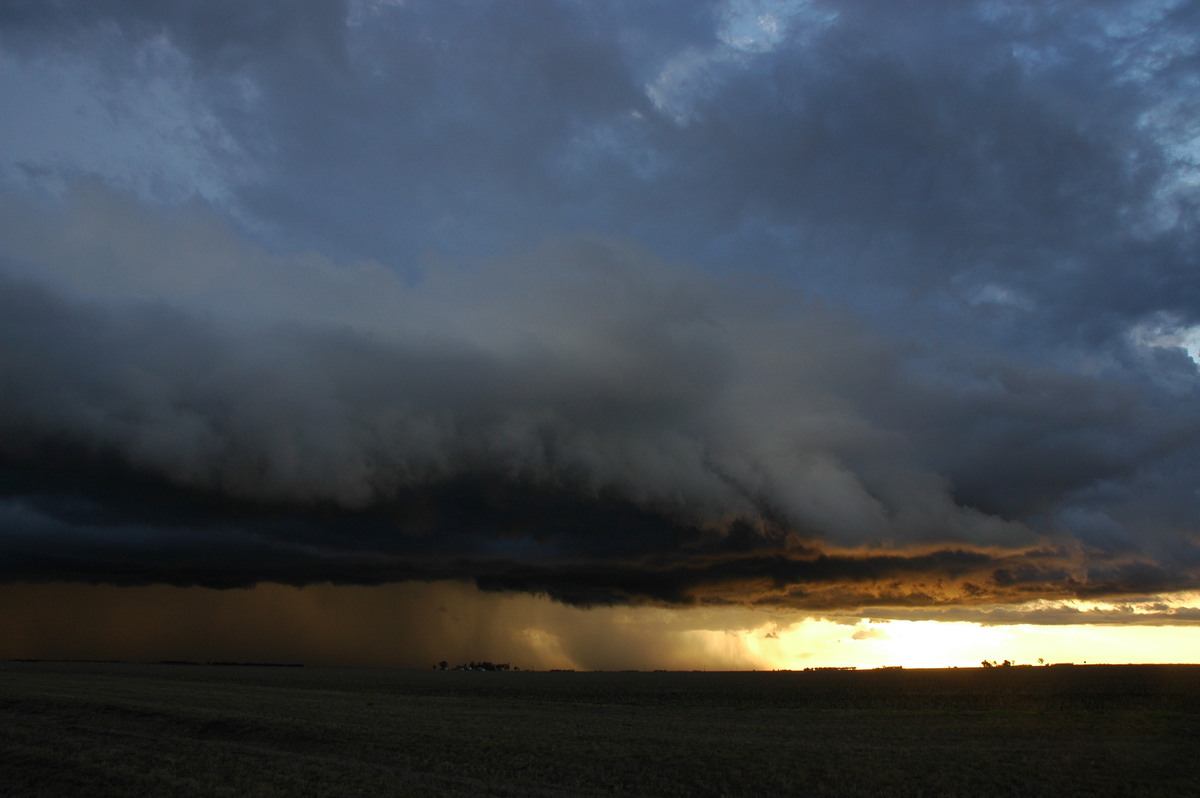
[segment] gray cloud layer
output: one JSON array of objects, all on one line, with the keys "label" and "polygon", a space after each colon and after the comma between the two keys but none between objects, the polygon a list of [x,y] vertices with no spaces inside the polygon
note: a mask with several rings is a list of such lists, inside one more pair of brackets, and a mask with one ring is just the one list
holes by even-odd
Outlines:
[{"label": "gray cloud layer", "polygon": [[[13,135],[0,158],[0,533],[4,578],[217,584],[470,578],[486,588],[543,592],[572,603],[738,601],[817,607],[941,605],[1195,588],[1200,570],[1197,368],[1185,348],[1199,346],[1191,86],[1199,50],[1193,3],[1069,4],[743,3],[691,4],[211,3],[11,3],[0,12],[0,85]],[[72,116],[86,125],[75,137],[46,125]]]}]

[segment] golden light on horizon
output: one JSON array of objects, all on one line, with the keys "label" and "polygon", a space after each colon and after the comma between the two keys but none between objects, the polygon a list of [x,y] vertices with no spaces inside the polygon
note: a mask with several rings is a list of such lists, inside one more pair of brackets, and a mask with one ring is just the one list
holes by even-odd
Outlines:
[{"label": "golden light on horizon", "polygon": [[910,668],[977,667],[984,660],[1027,665],[1058,662],[1123,664],[1128,663],[1180,663],[1200,661],[1200,628],[1183,626],[1117,626],[1077,625],[1043,626],[1029,624],[985,625],[974,622],[916,621],[876,621],[865,619],[850,627],[825,620],[806,620],[779,634],[774,646],[758,646],[765,664],[776,669],[800,669],[808,667],[845,667],[868,668],[895,666]]},{"label": "golden light on horizon", "polygon": [[539,595],[485,593],[464,582],[370,586],[314,585],[302,588],[265,584],[249,589],[222,590],[157,586],[129,588],[61,583],[0,586],[0,604],[9,609],[0,619],[0,657],[287,661],[318,665],[424,667],[443,659],[457,662],[479,659],[511,662],[525,668],[721,670],[799,670],[812,667],[978,667],[982,661],[1108,663],[1200,663],[1200,593],[1183,593],[1123,602],[1039,601],[1013,608],[954,608],[957,617],[935,620],[909,609],[909,617],[809,616],[797,613],[736,607],[687,608],[619,606],[588,609],[559,604]]},{"label": "golden light on horizon", "polygon": [[[805,619],[788,628],[764,635],[754,646],[756,653],[777,668],[830,667],[978,667],[984,660],[1020,664],[1064,662],[1087,663],[1188,663],[1200,661],[1200,592],[1185,592],[1134,601],[1114,602],[1066,600],[1058,601],[1038,600],[1006,611],[1006,619],[1054,617],[1059,623],[1041,623],[884,619]],[[1077,616],[1079,622],[1060,621]]]}]

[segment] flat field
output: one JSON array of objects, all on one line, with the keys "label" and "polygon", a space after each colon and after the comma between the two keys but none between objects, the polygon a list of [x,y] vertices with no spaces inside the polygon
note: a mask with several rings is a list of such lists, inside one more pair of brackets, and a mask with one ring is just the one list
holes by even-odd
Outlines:
[{"label": "flat field", "polygon": [[1200,666],[1090,666],[983,669],[718,673],[435,672],[229,666],[0,662],[0,793],[6,796],[578,796],[961,795],[1200,796]]}]

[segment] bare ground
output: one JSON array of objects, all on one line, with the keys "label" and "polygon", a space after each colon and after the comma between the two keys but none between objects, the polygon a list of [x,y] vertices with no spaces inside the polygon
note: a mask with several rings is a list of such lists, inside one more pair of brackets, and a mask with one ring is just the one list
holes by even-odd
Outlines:
[{"label": "bare ground", "polygon": [[632,673],[434,672],[214,666],[7,662],[0,674],[0,792],[8,796],[378,796],[602,796],[920,795],[1107,796],[1200,796],[1200,666],[1106,666],[900,671],[771,673]]}]

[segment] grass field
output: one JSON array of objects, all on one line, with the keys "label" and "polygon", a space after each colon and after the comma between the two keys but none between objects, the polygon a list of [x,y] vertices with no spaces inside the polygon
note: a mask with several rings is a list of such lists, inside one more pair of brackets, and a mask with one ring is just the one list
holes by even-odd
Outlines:
[{"label": "grass field", "polygon": [[464,795],[541,796],[987,795],[1200,796],[1200,666],[1110,666],[790,673],[644,673],[426,672],[225,666],[6,662],[0,671],[0,794],[7,796],[105,796]]}]

